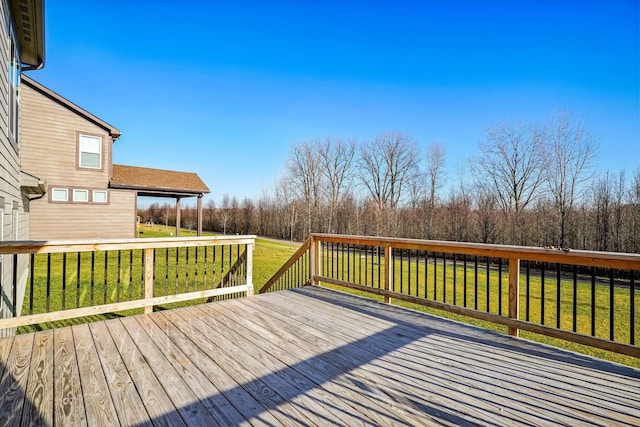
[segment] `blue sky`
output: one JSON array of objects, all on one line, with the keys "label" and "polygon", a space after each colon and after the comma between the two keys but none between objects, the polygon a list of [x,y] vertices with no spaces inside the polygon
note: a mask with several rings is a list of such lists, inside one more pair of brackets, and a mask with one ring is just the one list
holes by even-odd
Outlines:
[{"label": "blue sky", "polygon": [[386,131],[400,131],[413,137],[422,149],[432,142],[446,145],[448,178],[454,184],[459,164],[463,171],[485,137],[487,127],[503,122],[546,121],[555,109],[569,110],[584,120],[600,139],[599,171],[631,171],[640,164],[640,42],[639,0],[437,1],[310,1],[306,2],[250,1],[96,1],[46,0],[46,67],[29,75],[124,132],[114,146],[114,163],[197,172],[213,192],[211,196],[218,202],[225,193],[239,197],[257,197],[284,173],[284,164],[292,143],[331,136],[364,141]]}]

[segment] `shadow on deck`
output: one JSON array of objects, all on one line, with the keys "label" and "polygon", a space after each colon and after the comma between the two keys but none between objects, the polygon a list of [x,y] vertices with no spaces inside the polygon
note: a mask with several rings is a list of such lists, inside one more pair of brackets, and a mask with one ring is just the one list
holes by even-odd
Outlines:
[{"label": "shadow on deck", "polygon": [[640,425],[640,371],[635,369],[492,332],[429,315],[325,289],[308,287],[292,290],[23,335],[0,340],[0,419],[10,425],[30,422],[41,425],[151,425],[158,424],[181,425],[351,425],[550,425]]}]

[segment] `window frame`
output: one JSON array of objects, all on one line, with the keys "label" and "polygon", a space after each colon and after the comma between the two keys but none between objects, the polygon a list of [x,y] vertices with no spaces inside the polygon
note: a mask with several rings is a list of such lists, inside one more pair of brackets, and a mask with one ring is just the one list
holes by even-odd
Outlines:
[{"label": "window frame", "polygon": [[[88,189],[85,189],[76,188],[72,189],[72,202],[77,203],[89,203],[90,201],[89,196],[90,194]],[[86,198],[82,199],[78,199],[75,194],[82,194],[83,192],[86,196]]]},{"label": "window frame", "polygon": [[[106,190],[92,190],[91,195],[91,202],[97,204],[109,204],[109,192]],[[103,193],[104,195],[104,200],[98,200],[97,202],[96,197],[95,198],[96,193]]]},{"label": "window frame", "polygon": [[[81,170],[104,171],[104,145],[103,136],[89,133],[82,133],[78,132],[76,140],[76,168]],[[99,154],[99,167],[87,166],[82,164],[82,152],[93,154]],[[99,144],[99,149],[97,153],[86,150],[84,152],[82,149],[82,142],[83,138],[97,139]]]},{"label": "window frame", "polygon": [[[54,187],[56,188],[51,188],[50,194],[50,202],[55,203],[68,203],[69,201],[69,190],[68,188],[64,188]],[[54,198],[54,193],[57,191],[64,191],[65,195],[65,199],[63,200]]]}]

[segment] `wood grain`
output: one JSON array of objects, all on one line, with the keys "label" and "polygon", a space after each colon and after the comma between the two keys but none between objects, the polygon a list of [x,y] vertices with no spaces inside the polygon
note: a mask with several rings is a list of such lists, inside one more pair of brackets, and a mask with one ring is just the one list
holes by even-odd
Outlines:
[{"label": "wood grain", "polygon": [[640,370],[619,365],[407,309],[314,286],[230,300],[0,339],[0,425],[269,425],[463,425],[583,425],[640,426]]}]

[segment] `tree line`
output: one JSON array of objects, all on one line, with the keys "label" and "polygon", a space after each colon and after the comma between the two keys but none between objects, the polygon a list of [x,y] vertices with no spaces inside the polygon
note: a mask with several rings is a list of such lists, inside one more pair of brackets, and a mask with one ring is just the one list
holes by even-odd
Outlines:
[{"label": "tree line", "polygon": [[[226,193],[217,204],[210,199],[203,208],[203,229],[230,234],[251,234],[293,240],[304,240],[313,232],[417,238],[623,252],[640,252],[640,164],[629,174],[625,171],[596,171],[599,140],[584,122],[567,111],[554,113],[546,123],[504,123],[489,127],[476,155],[451,178],[445,170],[446,146],[432,142],[421,151],[418,142],[402,132],[386,132],[366,141],[327,138],[302,141],[291,146],[285,167],[286,173],[256,199],[246,198],[240,200]],[[139,212],[143,220],[171,224],[176,223],[172,209],[155,204]],[[183,227],[195,226],[195,207],[185,206],[181,213]]]}]

